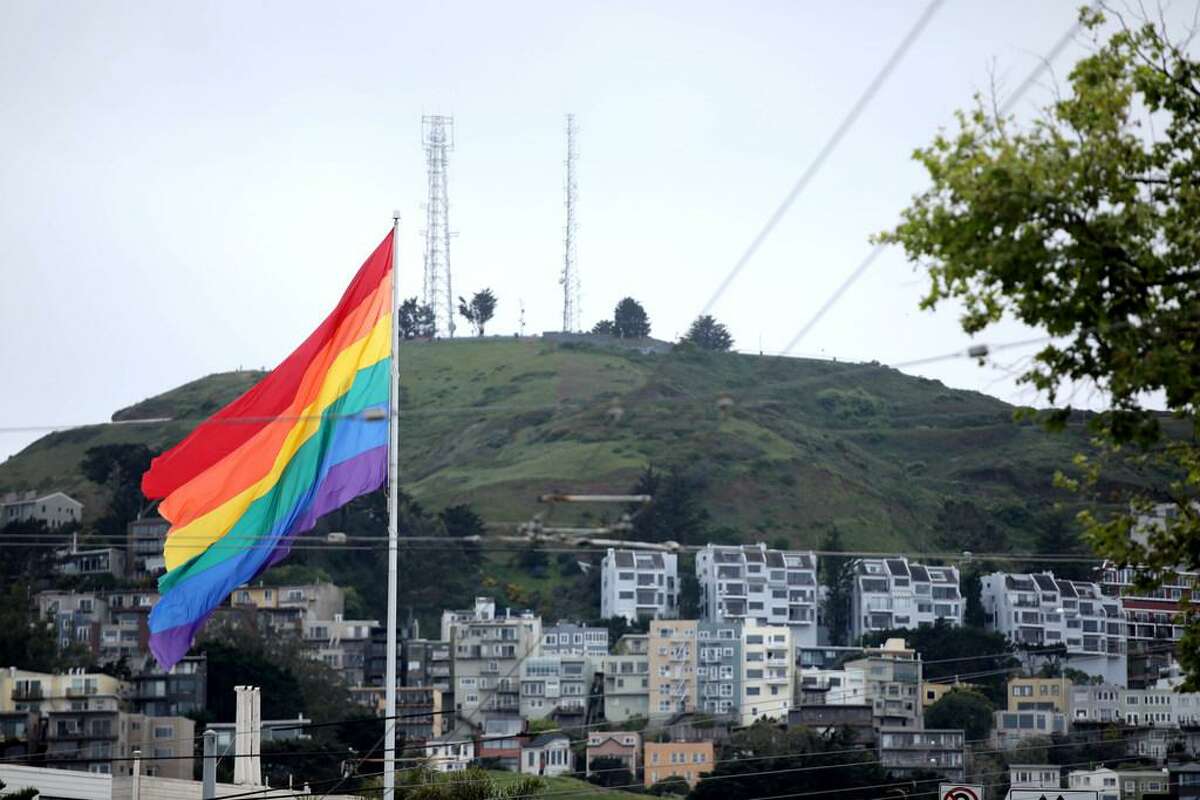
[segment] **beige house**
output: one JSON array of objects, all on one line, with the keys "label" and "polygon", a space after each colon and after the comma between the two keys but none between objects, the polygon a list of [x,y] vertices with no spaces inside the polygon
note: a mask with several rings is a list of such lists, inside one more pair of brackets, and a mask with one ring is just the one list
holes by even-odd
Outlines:
[{"label": "beige house", "polygon": [[648,644],[649,658],[649,713],[651,717],[665,717],[677,713],[695,710],[697,699],[697,620],[655,620],[650,623]]},{"label": "beige house", "polygon": [[1024,711],[1054,711],[1066,715],[1070,715],[1072,680],[1064,678],[1014,677],[1007,683],[1007,710],[1011,712]]},{"label": "beige house", "polygon": [[83,504],[61,492],[54,492],[43,495],[31,491],[20,494],[11,493],[5,496],[0,504],[0,527],[11,523],[35,521],[42,522],[51,528],[81,522]]}]

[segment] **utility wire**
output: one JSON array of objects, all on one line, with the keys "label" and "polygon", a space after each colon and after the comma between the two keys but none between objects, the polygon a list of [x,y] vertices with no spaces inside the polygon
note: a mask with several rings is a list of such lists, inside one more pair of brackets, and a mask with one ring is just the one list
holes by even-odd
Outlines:
[{"label": "utility wire", "polygon": [[[871,251],[822,304],[817,311],[799,330],[784,349],[784,353],[791,353],[804,338],[841,299],[845,294],[862,276],[878,258],[887,247],[883,242],[875,245]],[[1047,54],[999,107],[999,112],[1001,116],[1009,112],[1026,92],[1051,65],[1053,61],[1072,40],[1083,24],[1078,18],[1063,36],[1055,43]],[[1098,4],[1092,3],[1093,9]]]},{"label": "utility wire", "polygon": [[927,6],[856,102],[771,216],[702,309],[699,316],[709,314],[732,283],[786,214],[797,198],[813,179],[907,52],[920,36],[936,12],[943,4],[942,0],[932,0]]}]

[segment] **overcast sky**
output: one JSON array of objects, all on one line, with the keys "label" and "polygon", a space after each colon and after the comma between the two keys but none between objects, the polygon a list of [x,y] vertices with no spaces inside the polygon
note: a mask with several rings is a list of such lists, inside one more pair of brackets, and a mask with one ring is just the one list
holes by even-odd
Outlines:
[{"label": "overcast sky", "polygon": [[[632,294],[647,306],[656,336],[674,338],[683,332],[923,9],[926,2],[543,2],[539,3],[59,2],[8,0],[0,4],[0,366],[0,427],[105,421],[114,410],[208,373],[277,364],[328,312],[357,267],[387,231],[393,207],[404,213],[400,274],[406,296],[420,292],[425,165],[419,137],[422,113],[453,114],[457,138],[449,169],[455,293],[491,286],[500,302],[489,332],[514,333],[523,299],[528,332],[560,328],[565,112],[576,114],[580,132],[578,255],[586,326],[607,316],[618,299]],[[869,250],[868,235],[889,225],[926,179],[909,157],[995,76],[1002,93],[1015,87],[1076,18],[1077,1],[948,0],[786,218],[713,311],[746,350],[779,351]],[[932,314],[915,309],[923,285],[898,252],[888,252],[805,339],[801,353],[894,363],[959,349],[967,344],[951,307]],[[962,359],[912,371],[1013,401],[1035,399],[998,371]],[[1026,118],[1050,96],[1049,77],[1016,107]],[[0,433],[0,459],[41,435]],[[1054,63],[1060,83],[1086,43],[1079,40]],[[1029,335],[1010,325],[985,337],[994,343]]]}]

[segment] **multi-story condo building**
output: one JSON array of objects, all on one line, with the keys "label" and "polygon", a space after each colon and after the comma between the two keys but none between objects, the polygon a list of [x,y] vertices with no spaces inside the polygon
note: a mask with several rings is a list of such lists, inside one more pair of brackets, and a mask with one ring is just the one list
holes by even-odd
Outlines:
[{"label": "multi-story condo building", "polygon": [[186,656],[164,673],[152,657],[145,657],[141,670],[134,675],[131,682],[132,689],[129,695],[129,704],[132,711],[151,717],[184,716],[201,711],[207,706],[207,657],[202,654]]},{"label": "multi-story condo building", "polygon": [[750,620],[741,626],[742,654],[742,689],[740,702],[741,724],[749,725],[758,719],[786,720],[793,702],[794,664],[789,627],[783,626],[761,626]]},{"label": "multi-story condo building", "polygon": [[129,659],[145,655],[149,636],[148,615],[159,596],[155,591],[125,591],[108,592],[79,592],[47,591],[37,594],[36,599],[40,618],[50,620],[54,626],[59,649],[75,646],[88,650],[102,662],[116,661],[123,657]]},{"label": "multi-story condo building", "polygon": [[1200,726],[1200,693],[1184,693],[1165,688],[1145,689],[1129,689],[1113,684],[1072,686],[1070,698],[1070,718],[1074,722],[1122,723],[1128,726],[1142,726],[1175,728]]},{"label": "multi-story condo building", "polygon": [[697,669],[698,665],[697,636],[698,623],[694,620],[655,620],[650,623],[648,645],[649,650],[650,688],[649,701],[650,717],[667,717],[676,713],[695,710],[697,699]]},{"label": "multi-story condo building", "polygon": [[553,715],[581,716],[586,713],[595,671],[591,657],[580,655],[543,655],[525,658],[520,665],[520,714],[523,719],[543,719]]},{"label": "multi-story condo building", "polygon": [[1035,710],[1054,711],[1065,714],[1070,713],[1072,694],[1072,680],[1064,678],[1014,677],[1007,682],[1007,711],[1031,711]]},{"label": "multi-story condo building", "polygon": [[245,586],[235,591],[230,598],[230,605],[235,609],[245,609],[253,611],[260,625],[274,633],[289,633],[303,636],[307,621],[340,619],[344,613],[345,593],[343,589],[331,583],[322,582],[313,584],[280,586]]},{"label": "multi-story condo building", "polygon": [[743,679],[744,647],[741,623],[715,623],[702,621],[697,624],[697,696],[695,709],[709,714],[736,715],[741,705]]},{"label": "multi-story condo building", "polygon": [[795,704],[800,705],[860,705],[868,703],[866,677],[865,671],[859,668],[835,669],[819,669],[814,667],[796,670],[795,693]]},{"label": "multi-story condo building", "polygon": [[130,522],[127,527],[126,544],[126,568],[128,577],[135,580],[142,580],[155,577],[165,572],[165,561],[163,555],[163,545],[171,524],[156,513],[151,515],[143,516]]},{"label": "multi-story condo building", "polygon": [[696,554],[696,573],[700,586],[700,606],[702,618],[710,622],[731,622],[753,620],[762,625],[782,625],[792,629],[792,638],[796,646],[814,646],[817,642],[817,561],[812,551],[787,551],[768,549],[764,543],[755,545],[735,546],[708,545]]},{"label": "multi-story condo building", "polygon": [[947,566],[933,567],[910,562],[906,557],[858,559],[852,565],[853,579],[851,595],[850,640],[857,643],[865,634],[888,630],[911,629],[932,625],[940,621],[957,626],[962,624],[964,605],[959,588],[959,573],[957,568]]},{"label": "multi-story condo building", "polygon": [[962,782],[965,776],[964,745],[964,734],[963,730],[941,729],[905,729],[882,729],[879,739],[879,756],[881,766],[896,778],[906,778],[931,770],[942,774],[947,781]]},{"label": "multi-story condo building", "polygon": [[424,742],[442,737],[452,722],[445,713],[441,690],[430,687],[398,687],[396,697],[396,728],[398,733],[403,736],[406,743],[417,742]]},{"label": "multi-story condo building", "polygon": [[[482,725],[486,733],[490,730],[503,738],[520,730],[520,666],[523,660],[536,654],[541,644],[542,631],[540,618],[529,611],[515,612],[507,609],[503,615],[497,615],[492,598],[477,598],[474,615],[461,612],[443,612],[443,627],[452,646],[455,701],[460,728],[471,729]],[[515,760],[517,756],[507,752],[520,747],[514,742],[510,748],[489,745],[485,750],[504,753],[494,757]]]},{"label": "multi-story condo building", "polygon": [[649,634],[623,634],[613,646],[612,653],[617,654],[640,655],[649,655]]},{"label": "multi-story condo building", "polygon": [[649,718],[649,655],[644,654],[621,654],[604,656],[600,661],[604,681],[603,716],[609,723],[620,723],[632,718]]},{"label": "multi-story condo building", "polygon": [[863,657],[846,662],[845,669],[861,670],[866,677],[866,702],[871,705],[877,730],[888,728],[919,728],[923,726],[923,706],[918,692],[922,684],[922,665],[919,655],[900,639],[888,639],[881,648],[866,648]]},{"label": "multi-story condo building", "polygon": [[336,614],[332,620],[310,619],[303,622],[303,642],[310,657],[324,663],[341,674],[345,686],[364,686],[367,667],[367,654],[369,649],[372,629],[379,626],[378,620],[343,620],[341,614]]},{"label": "multi-story condo building", "polygon": [[[410,687],[431,687],[440,689],[449,706],[447,695],[452,697],[453,681],[453,661],[451,644],[446,641],[419,639],[406,639],[401,642],[401,655],[400,660],[402,685]],[[367,680],[373,685],[383,685],[386,668],[386,629],[381,627],[372,631],[373,643],[380,646],[372,650],[371,661],[373,665]]]},{"label": "multi-story condo building", "polygon": [[1063,647],[1071,667],[1122,685],[1126,682],[1126,661],[1125,626],[1119,598],[1104,597],[1097,583],[1057,579],[1052,573],[1019,574],[996,572],[982,578],[982,601],[989,629],[1001,632],[1015,643],[1032,648]]},{"label": "multi-story condo building", "polygon": [[79,523],[82,517],[83,504],[61,492],[41,494],[35,491],[28,491],[20,494],[14,493],[7,493],[0,502],[0,527],[13,523],[28,522],[42,522],[53,529],[68,524]]},{"label": "multi-story condo building", "polygon": [[622,617],[631,622],[641,619],[670,619],[678,616],[679,589],[677,565],[677,556],[673,554],[614,549],[610,548],[603,559],[601,569],[601,617],[605,619]]},{"label": "multi-story condo building", "polygon": [[542,655],[585,655],[595,657],[603,657],[609,653],[609,631],[602,627],[585,626],[561,621],[555,625],[544,627],[542,641]]}]

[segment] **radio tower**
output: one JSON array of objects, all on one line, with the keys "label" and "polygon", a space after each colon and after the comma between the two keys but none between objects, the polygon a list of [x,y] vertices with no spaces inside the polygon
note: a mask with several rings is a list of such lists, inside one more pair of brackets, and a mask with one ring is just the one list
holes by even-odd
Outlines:
[{"label": "radio tower", "polygon": [[453,117],[434,115],[422,117],[422,140],[426,154],[428,194],[426,212],[423,295],[425,304],[434,310],[437,333],[453,337],[455,330],[454,315],[455,311],[451,275],[450,250],[449,207],[447,185],[447,153],[453,150],[454,140]]},{"label": "radio tower", "polygon": [[566,120],[567,146],[565,195],[566,218],[564,244],[564,261],[560,281],[563,288],[563,310],[562,331],[570,332],[579,330],[581,313],[580,302],[580,283],[576,258],[576,211],[577,197],[576,166],[577,154],[576,141],[577,129],[573,114],[567,114]]}]

